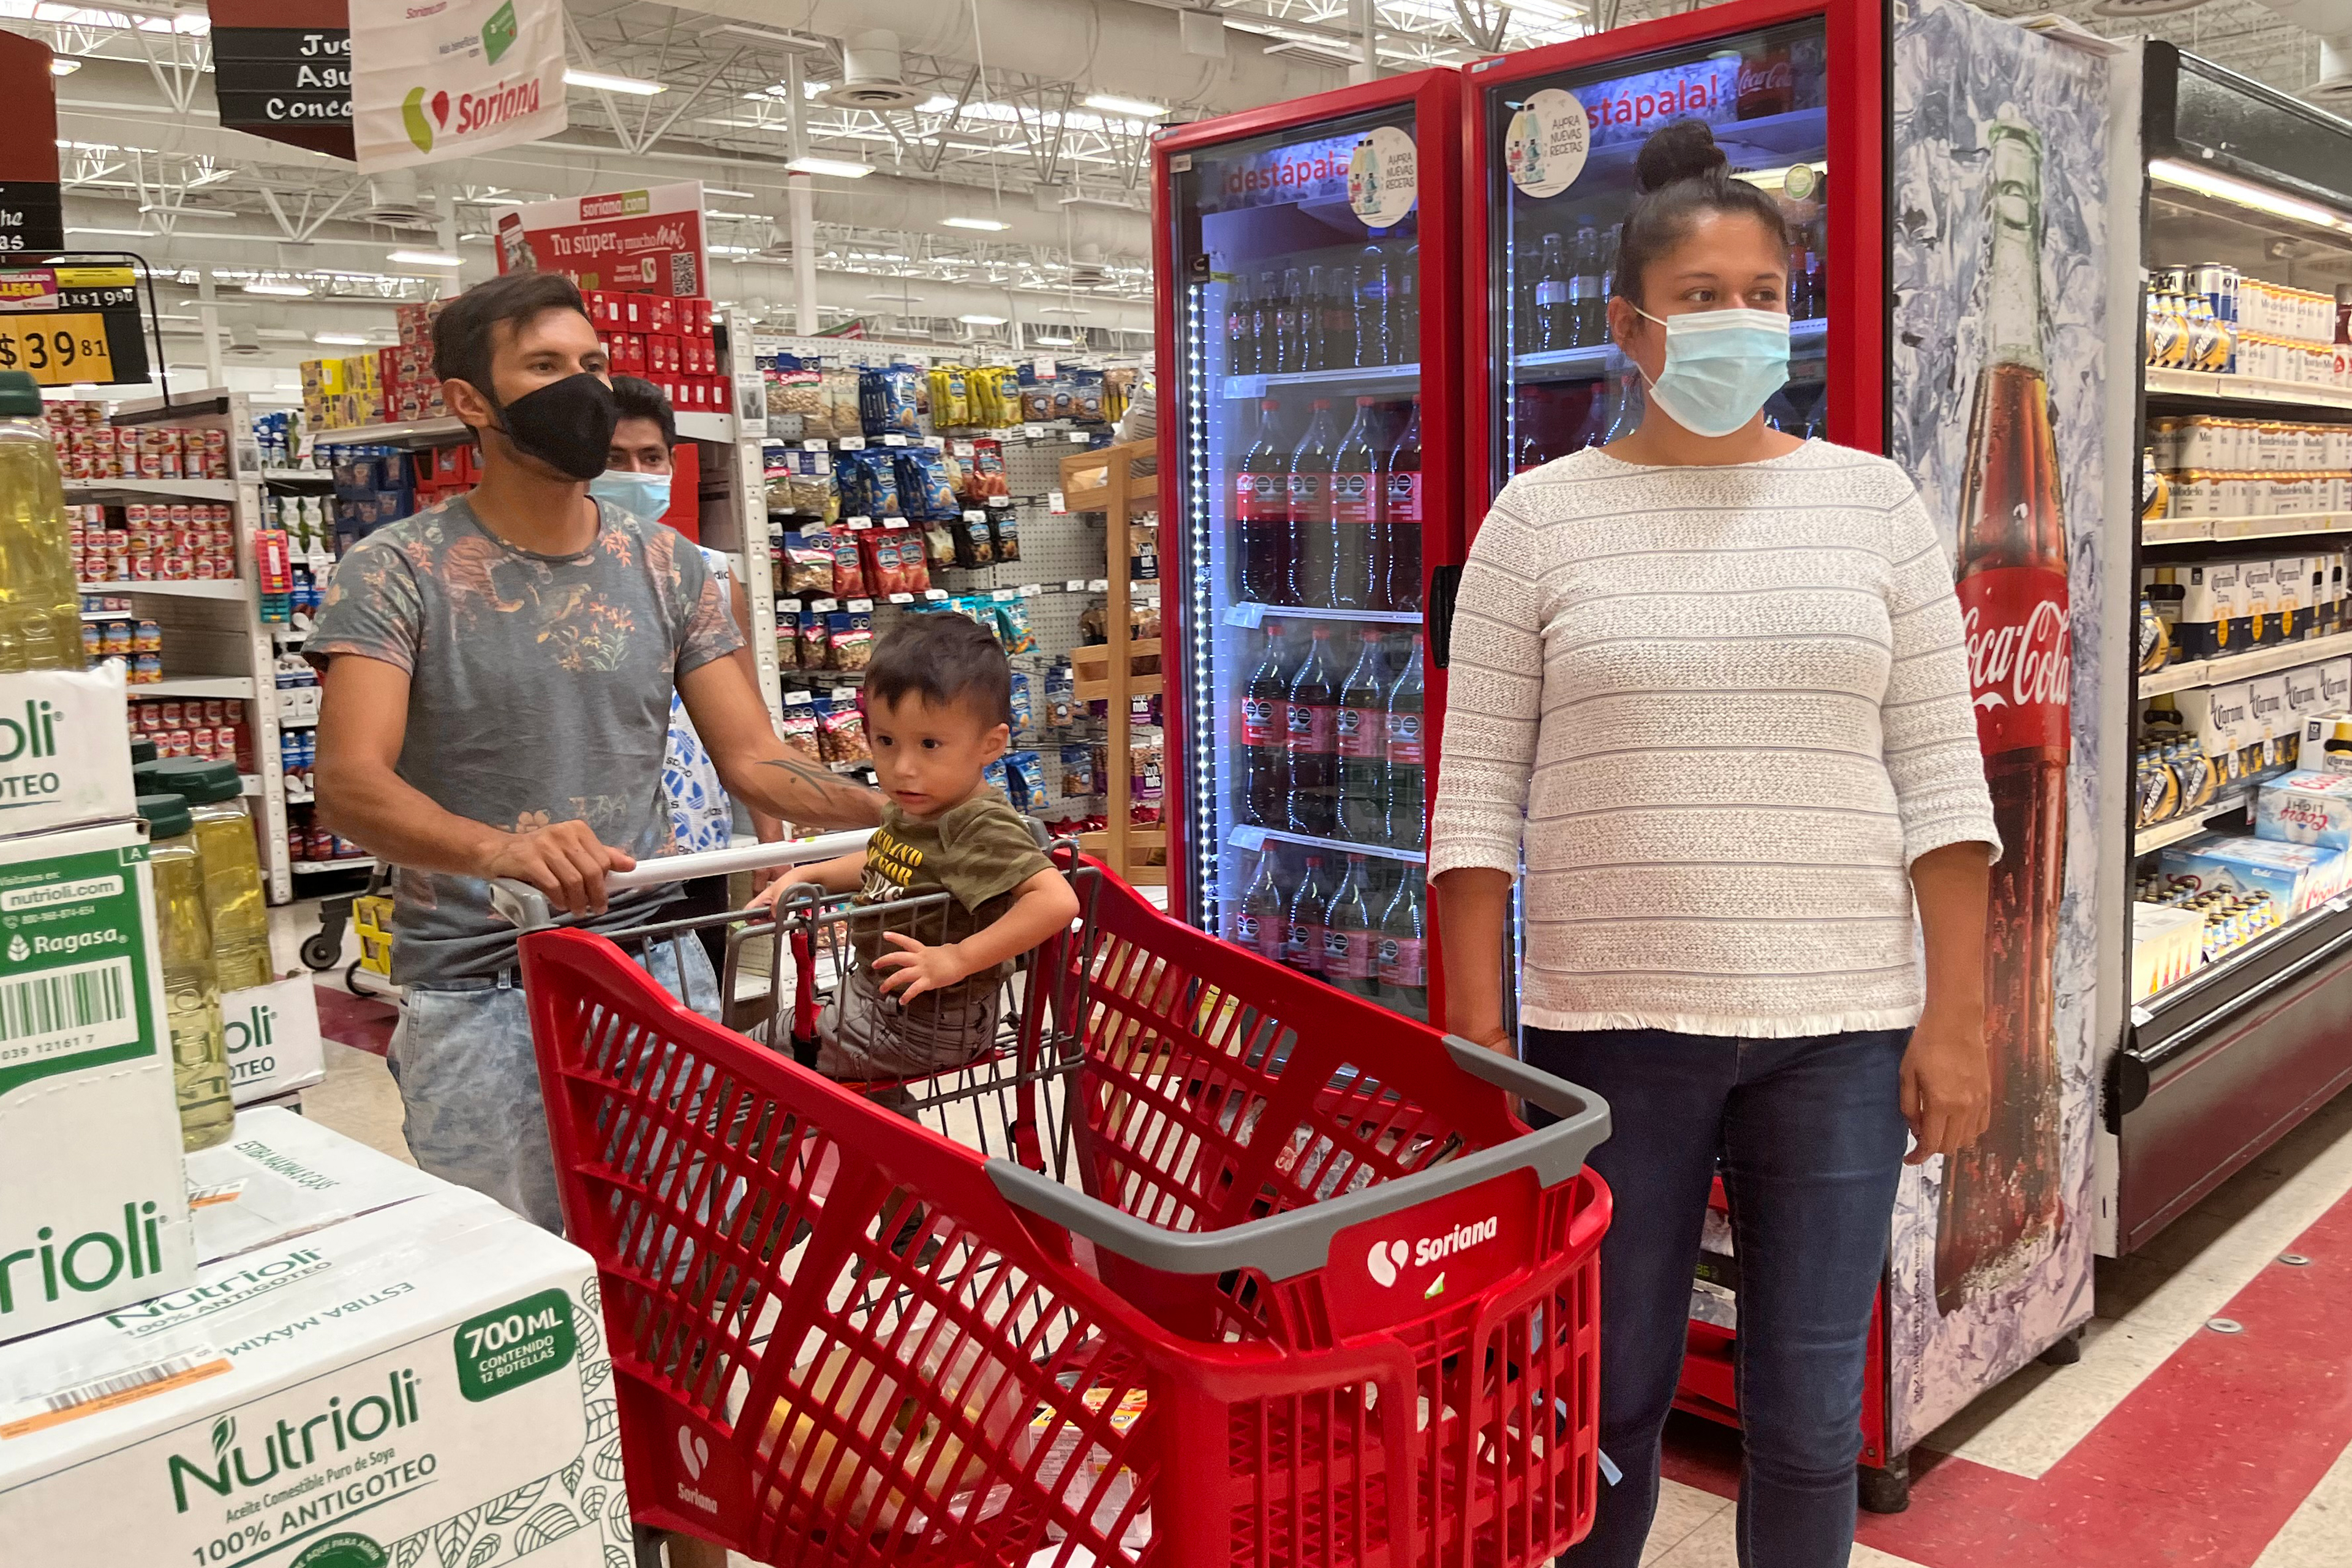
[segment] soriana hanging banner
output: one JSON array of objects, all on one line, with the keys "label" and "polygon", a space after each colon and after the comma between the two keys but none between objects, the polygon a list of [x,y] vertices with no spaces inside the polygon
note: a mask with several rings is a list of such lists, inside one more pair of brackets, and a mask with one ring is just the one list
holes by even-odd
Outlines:
[{"label": "soriana hanging banner", "polygon": [[530,204],[502,213],[495,222],[500,271],[542,270],[563,273],[584,289],[691,297],[705,295],[702,186],[695,181],[642,189]]},{"label": "soriana hanging banner", "polygon": [[566,128],[562,14],[560,0],[384,0],[353,8],[351,28],[352,120],[359,168],[368,173],[446,160],[547,137]]}]

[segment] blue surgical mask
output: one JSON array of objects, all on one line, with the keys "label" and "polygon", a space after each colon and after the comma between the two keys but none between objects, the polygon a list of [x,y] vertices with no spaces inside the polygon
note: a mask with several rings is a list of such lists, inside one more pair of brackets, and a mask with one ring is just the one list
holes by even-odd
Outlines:
[{"label": "blue surgical mask", "polygon": [[1713,437],[1729,436],[1748,425],[1788,379],[1790,329],[1788,316],[1765,310],[1737,308],[1687,312],[1662,320],[1642,310],[1641,315],[1665,327],[1665,357],[1660,375],[1649,384],[1650,395],[1664,412],[1693,434]]},{"label": "blue surgical mask", "polygon": [[659,522],[670,506],[670,475],[608,469],[588,481],[591,497],[610,504],[643,523]]}]

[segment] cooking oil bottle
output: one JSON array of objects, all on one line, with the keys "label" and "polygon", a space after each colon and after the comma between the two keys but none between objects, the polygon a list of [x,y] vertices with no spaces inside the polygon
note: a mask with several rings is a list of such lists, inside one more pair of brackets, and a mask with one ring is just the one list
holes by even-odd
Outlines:
[{"label": "cooking oil bottle", "polygon": [[229,1137],[235,1120],[223,1024],[219,1010],[211,927],[199,855],[191,836],[193,825],[189,805],[180,795],[140,795],[136,805],[150,831],[150,854],[171,1051],[184,1151],[192,1152],[219,1144]]},{"label": "cooking oil bottle", "polygon": [[58,457],[44,417],[39,387],[28,373],[0,371],[0,673],[83,668],[79,595]]},{"label": "cooking oil bottle", "polygon": [[254,826],[243,805],[239,777],[234,763],[171,758],[134,770],[141,788],[174,793],[185,798],[193,822],[193,837],[201,865],[219,993],[226,994],[267,984],[273,978],[268,932],[268,916],[259,868]]}]

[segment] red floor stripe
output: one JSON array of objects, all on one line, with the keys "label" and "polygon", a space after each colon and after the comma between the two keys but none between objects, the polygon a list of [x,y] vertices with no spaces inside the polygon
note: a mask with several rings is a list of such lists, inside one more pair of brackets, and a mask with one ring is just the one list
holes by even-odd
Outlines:
[{"label": "red floor stripe", "polygon": [[[2240,1568],[2252,1564],[2352,1440],[2352,1200],[2342,1201],[2305,1231],[2288,1250],[2313,1259],[2304,1268],[2272,1263],[2218,1314],[2244,1326],[2238,1334],[2199,1331],[2039,1481],[1958,1459],[1918,1453],[1908,1513],[1862,1516],[1859,1541],[1929,1568],[2145,1568],[2147,1564]],[[1671,1432],[1665,1475],[1726,1497],[1737,1494],[1737,1447],[1680,1426]]]},{"label": "red floor stripe", "polygon": [[345,991],[325,984],[314,985],[322,1036],[381,1057],[387,1054],[390,1038],[398,1019],[398,1011],[388,1003],[355,996]]}]

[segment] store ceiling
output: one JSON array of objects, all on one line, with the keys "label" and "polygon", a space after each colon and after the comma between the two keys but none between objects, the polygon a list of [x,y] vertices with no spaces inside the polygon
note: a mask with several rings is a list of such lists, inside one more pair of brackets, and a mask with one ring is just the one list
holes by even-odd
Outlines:
[{"label": "store ceiling", "polygon": [[[193,288],[211,272],[248,363],[292,363],[317,331],[384,331],[388,300],[429,296],[441,275],[389,262],[390,249],[457,244],[468,279],[490,271],[489,215],[511,202],[691,177],[709,184],[717,291],[754,307],[778,307],[790,294],[783,163],[799,151],[874,168],[868,178],[816,180],[820,303],[827,318],[884,314],[894,330],[950,331],[956,314],[995,314],[1118,333],[1148,328],[1148,115],[1087,104],[1106,95],[1163,107],[1175,119],[1233,111],[1340,85],[1360,47],[1351,0],[570,0],[574,66],[664,84],[649,98],[573,88],[571,128],[558,139],[370,183],[332,159],[217,128],[203,6],[160,0],[101,9],[40,0],[0,0],[0,26],[37,37],[83,65],[58,84],[73,242],[136,249],[183,286],[167,290],[176,328],[194,331]],[[1388,71],[1462,61],[1689,6],[1666,0],[1374,0],[1380,64]],[[2145,27],[2290,92],[2315,78],[2317,43],[2251,0],[2214,0],[2199,9],[2132,25],[2095,16],[2092,0],[2061,0],[2058,8],[2108,34]],[[909,109],[883,111],[834,107],[820,96],[843,79],[845,42],[876,27],[896,31]],[[243,282],[293,275],[311,284],[312,299],[247,303]],[[2038,13],[2047,0],[1991,0],[1994,9]],[[797,131],[789,82],[802,78]],[[383,222],[413,208],[412,227]],[[1213,12],[1213,28],[1179,15]]]}]

